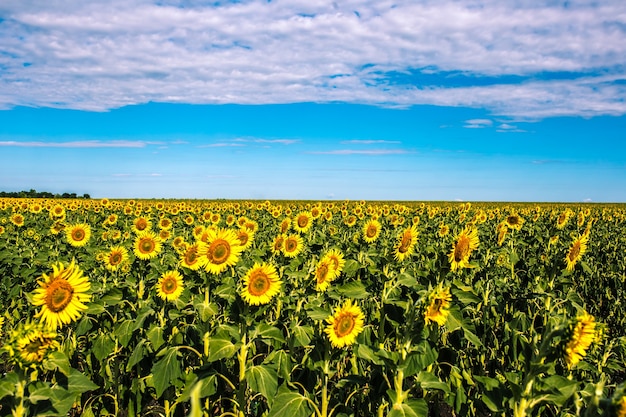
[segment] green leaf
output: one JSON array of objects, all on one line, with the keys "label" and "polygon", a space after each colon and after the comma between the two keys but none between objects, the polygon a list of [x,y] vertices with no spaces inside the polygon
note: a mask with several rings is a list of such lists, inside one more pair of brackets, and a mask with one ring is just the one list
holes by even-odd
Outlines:
[{"label": "green leaf", "polygon": [[326,309],[319,307],[314,307],[306,310],[308,317],[315,321],[319,321],[327,319],[328,317],[332,315],[332,313],[330,309]]},{"label": "green leaf", "polygon": [[114,334],[119,342],[123,347],[127,347],[132,337],[135,326],[135,320],[125,320],[115,326],[113,334]]},{"label": "green leaf", "polygon": [[68,391],[74,394],[81,394],[85,392],[95,390],[100,387],[94,383],[86,376],[76,369],[72,369],[68,378]]},{"label": "green leaf", "polygon": [[282,392],[276,396],[270,409],[268,417],[308,417],[314,412],[307,398],[298,392],[290,391],[285,392]]},{"label": "green leaf", "polygon": [[105,304],[110,305],[117,305],[124,299],[122,291],[116,288],[112,288],[109,292],[101,297],[100,297],[99,301]]},{"label": "green leaf", "polygon": [[154,324],[150,328],[147,333],[147,337],[155,351],[159,349],[163,345],[164,341],[163,336],[163,328]]},{"label": "green leaf", "polygon": [[222,359],[230,358],[236,353],[238,349],[238,345],[233,344],[231,340],[221,338],[211,337],[209,341],[209,361],[212,362]]},{"label": "green leaf", "polygon": [[8,395],[15,395],[16,387],[19,381],[19,378],[17,374],[13,372],[9,372],[11,373],[6,374],[0,382],[0,399]]},{"label": "green leaf", "polygon": [[415,288],[418,286],[418,282],[415,276],[412,275],[406,272],[403,272],[397,276],[397,280],[398,284],[411,288]]},{"label": "green leaf", "polygon": [[132,353],[128,359],[126,365],[126,372],[129,372],[132,368],[134,366],[142,360],[145,356],[145,350],[144,345],[146,341],[143,338],[135,347],[132,352]]},{"label": "green leaf", "polygon": [[420,385],[422,389],[427,390],[440,390],[446,393],[450,392],[448,385],[440,380],[437,376],[430,372],[422,371],[417,376],[416,380]]},{"label": "green leaf", "polygon": [[281,330],[276,327],[269,325],[265,323],[261,323],[256,327],[251,339],[257,338],[256,337],[272,339],[284,343],[285,341]]},{"label": "green leaf", "polygon": [[160,397],[163,393],[176,379],[181,378],[183,375],[180,364],[177,358],[178,349],[172,347],[168,347],[163,351],[161,359],[154,364],[151,371],[153,383],[156,391],[157,397]]},{"label": "green leaf", "polygon": [[202,322],[206,322],[212,317],[216,315],[219,311],[219,308],[217,304],[213,302],[209,303],[205,303],[203,299],[194,304],[194,307],[198,313]]},{"label": "green leaf", "polygon": [[270,402],[276,394],[278,386],[278,376],[275,370],[266,365],[258,365],[256,366],[252,366],[246,369],[246,379],[251,389],[262,394]]},{"label": "green leaf", "polygon": [[69,376],[71,369],[68,357],[64,353],[60,351],[53,351],[48,357],[43,364],[44,369],[51,370],[58,369],[63,375]]},{"label": "green leaf", "polygon": [[409,400],[407,403],[397,404],[392,407],[386,417],[428,417],[428,405],[424,399],[416,399],[414,400]]},{"label": "green leaf", "polygon": [[463,328],[464,334],[467,339],[473,344],[477,347],[482,347],[483,345],[482,343],[475,334],[466,328]]},{"label": "green leaf", "polygon": [[311,336],[313,336],[313,328],[310,326],[305,326],[295,325],[291,327],[291,331],[295,342],[293,347],[306,346],[311,342]]},{"label": "green leaf", "polygon": [[403,367],[404,371],[405,377],[411,376],[425,369],[430,365],[436,361],[437,357],[437,352],[430,348],[426,341],[418,347],[420,347],[419,351],[411,352],[408,354]]},{"label": "green leaf", "polygon": [[384,365],[385,363],[369,346],[362,344],[357,344],[354,350],[357,357],[361,358],[371,362],[377,365]]},{"label": "green leaf", "polygon": [[578,389],[579,382],[575,380],[571,380],[559,375],[553,375],[541,380],[539,388],[540,392],[545,395],[546,401],[550,402],[560,407],[564,405],[565,403]]},{"label": "green leaf", "polygon": [[351,259],[347,259],[344,265],[342,273],[346,275],[344,276],[350,277],[354,276],[359,269],[361,268],[361,264],[360,263],[356,261]]},{"label": "green leaf", "polygon": [[353,281],[348,283],[341,286],[337,287],[337,292],[343,296],[352,299],[364,299],[370,297],[371,295],[366,289],[365,285],[360,281]]},{"label": "green leaf", "polygon": [[101,333],[94,339],[92,351],[97,360],[101,361],[105,358],[112,353],[115,347],[115,343],[111,336],[105,333]]}]

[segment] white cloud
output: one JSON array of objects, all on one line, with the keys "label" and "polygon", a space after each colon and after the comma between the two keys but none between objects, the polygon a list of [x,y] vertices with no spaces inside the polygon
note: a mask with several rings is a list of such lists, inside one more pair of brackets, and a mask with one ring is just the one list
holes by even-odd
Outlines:
[{"label": "white cloud", "polygon": [[482,128],[489,127],[493,125],[493,121],[488,119],[471,119],[465,121],[465,128]]},{"label": "white cloud", "polygon": [[92,141],[79,141],[57,142],[29,141],[0,141],[0,147],[15,147],[44,148],[48,147],[57,148],[141,148],[145,147],[149,144],[154,144],[154,142],[134,141],[119,140],[111,141],[102,141],[94,140]]},{"label": "white cloud", "polygon": [[323,151],[310,152],[308,153],[315,154],[319,154],[342,155],[380,155],[403,154],[410,153],[409,151],[400,149],[376,149],[364,150],[344,149],[339,150]]},{"label": "white cloud", "polygon": [[[496,114],[525,118],[538,118],[567,115],[585,116],[626,114],[626,76],[622,59],[626,53],[626,2],[619,0],[569,2],[566,6],[547,0],[534,2],[487,0],[452,1],[373,0],[268,2],[253,0],[215,6],[194,0],[177,1],[111,0],[44,2],[29,0],[5,0],[0,7],[0,51],[0,109],[18,105],[58,107],[101,111],[126,105],[146,102],[223,103],[253,104],[334,101],[393,106],[408,106],[416,104],[484,107]],[[463,81],[451,85],[446,73],[463,74]],[[405,75],[421,69],[421,76],[412,78]],[[512,83],[506,76],[519,76],[521,80]],[[481,78],[490,77],[487,84]]]}]

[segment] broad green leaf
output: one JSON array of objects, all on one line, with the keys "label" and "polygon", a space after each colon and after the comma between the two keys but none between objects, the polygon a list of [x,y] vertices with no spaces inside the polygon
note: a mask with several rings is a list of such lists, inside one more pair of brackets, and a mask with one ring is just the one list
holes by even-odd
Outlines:
[{"label": "broad green leaf", "polygon": [[211,337],[209,341],[209,361],[212,362],[222,359],[231,358],[237,351],[239,346],[234,344],[230,340],[221,338]]},{"label": "broad green leaf", "polygon": [[320,321],[325,320],[332,315],[332,311],[330,309],[326,309],[318,307],[314,307],[306,310],[308,317],[315,321]]},{"label": "broad green leaf", "polygon": [[368,346],[363,344],[357,344],[354,350],[357,357],[364,359],[377,365],[384,365],[385,362]]},{"label": "broad green leaf", "polygon": [[14,395],[19,378],[15,372],[10,372],[6,374],[0,382],[0,399],[8,395]]},{"label": "broad green leaf", "polygon": [[150,328],[147,333],[147,337],[151,344],[152,344],[152,348],[156,351],[162,346],[164,342],[163,335],[163,328],[155,324],[153,324]]},{"label": "broad green leaf", "polygon": [[48,357],[43,364],[44,369],[51,370],[58,369],[62,373],[67,376],[70,374],[71,367],[67,356],[63,352],[59,351],[53,351]]},{"label": "broad green leaf", "polygon": [[410,400],[405,403],[393,405],[386,417],[428,417],[428,406],[425,400],[421,399],[416,400]]},{"label": "broad green leaf", "polygon": [[415,288],[418,286],[418,282],[415,276],[412,275],[406,272],[403,272],[397,276],[397,280],[398,284],[411,288]]},{"label": "broad green leaf", "polygon": [[95,357],[100,361],[101,361],[112,353],[115,347],[115,343],[109,334],[104,333],[100,333],[93,342],[93,346],[92,351]]},{"label": "broad green leaf", "polygon": [[307,398],[298,392],[289,391],[287,392],[282,392],[275,397],[270,409],[268,417],[309,417],[314,412]]},{"label": "broad green leaf", "polygon": [[431,372],[421,371],[417,376],[416,380],[420,385],[421,388],[425,390],[439,390],[448,393],[449,391],[449,386],[445,383],[441,381],[438,377]]},{"label": "broad green leaf", "polygon": [[264,397],[270,401],[275,397],[278,386],[278,376],[275,370],[266,365],[259,365],[255,366],[252,366],[246,369],[246,379],[250,387],[253,391],[260,392]]},{"label": "broad green leaf", "polygon": [[157,361],[153,366],[151,371],[153,383],[156,391],[157,397],[160,397],[167,387],[169,387],[177,378],[182,378],[183,374],[181,369],[181,365],[178,360],[177,356],[178,350],[173,347],[169,347],[164,350],[160,360]]},{"label": "broad green leaf", "polygon": [[72,369],[68,378],[68,391],[74,394],[80,394],[89,391],[95,390],[99,388],[99,386],[95,384],[86,376],[76,369]]},{"label": "broad green leaf", "polygon": [[343,275],[344,273],[346,277],[351,277],[355,275],[357,271],[361,268],[361,264],[358,262],[352,259],[347,259],[345,262],[343,269]]},{"label": "broad green leaf", "polygon": [[290,330],[291,330],[295,344],[294,342],[294,347],[305,346],[309,345],[311,341],[311,337],[313,336],[313,329],[311,326],[307,326],[293,325]]},{"label": "broad green leaf", "polygon": [[123,295],[122,291],[116,288],[112,288],[110,291],[101,297],[100,297],[99,301],[105,304],[113,306],[119,304],[123,299]]},{"label": "broad green leaf", "polygon": [[366,289],[365,285],[360,281],[353,281],[348,283],[341,286],[337,287],[337,292],[343,296],[352,299],[364,299],[370,297],[371,295]]},{"label": "broad green leaf", "polygon": [[145,357],[145,350],[144,345],[147,341],[143,338],[134,348],[130,356],[127,361],[126,366],[126,372],[130,372],[131,369]]},{"label": "broad green leaf", "polygon": [[260,323],[256,328],[251,338],[257,338],[255,337],[272,339],[284,343],[285,341],[284,337],[280,329],[276,327],[269,325],[265,323]]},{"label": "broad green leaf", "polygon": [[430,348],[430,347],[426,342],[421,344],[419,350],[408,354],[403,367],[404,369],[404,373],[406,377],[413,375],[425,369],[430,365],[436,361],[437,357],[437,352]]},{"label": "broad green leaf", "polygon": [[463,328],[464,334],[467,339],[473,344],[477,347],[483,347],[482,343],[475,334],[466,328]]},{"label": "broad green leaf", "polygon": [[205,303],[203,299],[194,304],[194,307],[198,313],[202,322],[207,322],[210,318],[215,316],[219,311],[219,307],[215,302]]},{"label": "broad green leaf", "polygon": [[115,325],[113,333],[116,337],[119,342],[123,347],[127,347],[132,337],[135,326],[134,320],[125,320]]}]

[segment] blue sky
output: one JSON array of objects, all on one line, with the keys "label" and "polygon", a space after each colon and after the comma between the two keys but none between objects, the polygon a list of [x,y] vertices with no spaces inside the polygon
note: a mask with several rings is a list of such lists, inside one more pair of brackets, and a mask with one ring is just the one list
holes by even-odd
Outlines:
[{"label": "blue sky", "polygon": [[110,0],[50,2],[7,0],[0,5],[0,190],[13,191],[33,189],[114,198],[205,198],[422,200],[626,202],[626,3],[620,0],[592,1],[393,1],[282,1]]}]

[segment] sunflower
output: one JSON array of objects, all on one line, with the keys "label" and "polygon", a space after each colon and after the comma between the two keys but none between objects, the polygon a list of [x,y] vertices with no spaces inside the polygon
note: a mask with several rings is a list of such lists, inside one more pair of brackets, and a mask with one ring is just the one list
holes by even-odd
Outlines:
[{"label": "sunflower", "polygon": [[573,214],[572,210],[568,208],[558,216],[557,221],[557,229],[563,229],[567,224],[569,220]]},{"label": "sunflower", "polygon": [[172,228],[173,224],[173,223],[171,219],[167,217],[163,217],[159,219],[158,227],[162,230],[169,230]]},{"label": "sunflower", "polygon": [[574,239],[565,258],[566,266],[566,271],[573,271],[576,264],[582,256],[586,251],[589,236],[585,232],[582,235]]},{"label": "sunflower", "polygon": [[66,213],[65,210],[64,206],[60,204],[55,204],[49,212],[50,218],[54,220],[62,219],[65,218]]},{"label": "sunflower", "polygon": [[290,218],[285,218],[281,221],[280,226],[280,233],[282,234],[286,234],[289,229],[291,225],[291,221]]},{"label": "sunflower", "polygon": [[137,235],[134,242],[134,252],[136,256],[140,259],[144,260],[148,260],[153,258],[157,256],[161,251],[162,247],[161,240],[155,233],[149,230],[145,230]]},{"label": "sunflower", "polygon": [[626,395],[623,395],[620,400],[617,402],[616,407],[617,408],[616,417],[626,417]]},{"label": "sunflower", "polygon": [[382,227],[380,222],[375,219],[371,219],[365,223],[362,230],[363,234],[363,239],[368,243],[372,243],[376,241],[380,235]]},{"label": "sunflower", "polygon": [[198,252],[205,260],[203,261],[205,270],[213,274],[218,274],[222,272],[227,268],[236,264],[243,249],[240,245],[236,232],[230,229],[208,229],[206,242],[199,242],[199,248]]},{"label": "sunflower", "polygon": [[284,247],[284,241],[286,237],[284,234],[279,234],[279,235],[275,237],[272,243],[271,249],[273,254],[277,254],[282,252]]},{"label": "sunflower", "polygon": [[156,291],[158,296],[162,299],[168,301],[174,301],[178,299],[182,293],[184,288],[182,275],[177,271],[169,271],[162,274],[158,281],[156,285]]},{"label": "sunflower", "polygon": [[449,226],[443,223],[441,223],[438,230],[438,236],[440,237],[444,237],[448,235],[449,233]]},{"label": "sunflower", "polygon": [[358,305],[353,305],[350,299],[340,308],[337,308],[334,314],[326,319],[328,324],[324,330],[328,336],[332,345],[335,347],[340,348],[354,343],[357,336],[364,330],[364,315]]},{"label": "sunflower", "polygon": [[239,241],[239,243],[242,248],[242,250],[245,250],[251,246],[253,242],[254,237],[254,233],[250,231],[244,227],[241,227],[237,232],[237,237]]},{"label": "sunflower", "polygon": [[316,281],[316,290],[321,292],[326,291],[331,281],[336,277],[334,267],[334,261],[329,258],[323,257],[318,263],[315,269],[314,274]]},{"label": "sunflower", "polygon": [[417,232],[417,227],[414,225],[405,229],[399,237],[397,247],[396,247],[394,256],[397,261],[402,261],[408,257],[414,252],[414,248],[417,242],[418,233]]},{"label": "sunflower", "polygon": [[506,225],[510,228],[516,230],[521,230],[521,228],[524,222],[524,219],[517,214],[510,214],[512,215],[507,216],[505,220]]},{"label": "sunflower", "polygon": [[255,263],[253,267],[248,270],[243,280],[243,287],[241,293],[242,298],[250,305],[255,305],[266,304],[270,302],[271,298],[278,294],[282,285],[275,267],[267,263]]},{"label": "sunflower", "polygon": [[440,287],[431,292],[428,298],[429,303],[424,313],[425,324],[427,325],[432,322],[436,323],[440,326],[444,325],[447,319],[449,312],[450,303],[452,299],[449,288],[444,288]]},{"label": "sunflower", "polygon": [[22,227],[24,224],[24,217],[23,215],[19,213],[14,213],[16,214],[11,215],[10,220],[14,225],[18,227]]},{"label": "sunflower", "polygon": [[454,272],[458,269],[470,267],[469,261],[469,257],[472,251],[476,249],[479,245],[478,233],[477,229],[466,227],[458,236],[453,248],[448,256],[452,271]]},{"label": "sunflower", "polygon": [[32,302],[34,306],[42,306],[41,311],[34,317],[42,317],[42,319],[50,328],[55,329],[76,320],[80,316],[80,312],[87,309],[85,302],[89,301],[90,297],[87,293],[90,289],[90,284],[87,278],[82,276],[82,271],[72,261],[66,269],[62,263],[53,266],[53,272],[49,275],[43,274],[42,278],[39,282],[40,288],[36,289],[33,295]]},{"label": "sunflower", "polygon": [[91,236],[91,229],[89,225],[84,223],[78,223],[80,224],[69,225],[64,229],[67,240],[70,245],[77,247],[85,246],[88,242]]},{"label": "sunflower", "polygon": [[115,271],[119,269],[124,263],[128,261],[128,250],[121,246],[113,246],[108,253],[104,255],[103,260],[105,264],[105,268],[110,271]]},{"label": "sunflower", "polygon": [[304,233],[308,232],[311,228],[313,223],[313,219],[311,213],[304,211],[297,214],[294,220],[293,225],[294,230],[300,233]]},{"label": "sunflower", "polygon": [[179,265],[183,267],[192,270],[199,270],[203,266],[206,261],[206,258],[200,255],[199,252],[200,243],[188,244],[183,243],[180,247],[181,248]]},{"label": "sunflower", "polygon": [[5,347],[9,354],[16,362],[24,367],[32,366],[34,364],[40,364],[50,353],[59,349],[60,345],[57,339],[57,334],[56,330],[47,327],[40,323],[27,323],[21,324],[11,332],[10,336],[11,340]]},{"label": "sunflower", "polygon": [[595,318],[586,312],[584,312],[576,318],[576,321],[570,329],[570,334],[567,342],[565,346],[565,359],[569,369],[577,364],[586,354],[590,346],[596,339],[597,335]]},{"label": "sunflower", "polygon": [[285,237],[283,244],[283,254],[288,257],[292,258],[297,256],[301,252],[303,248],[303,240],[301,236],[296,234],[292,234]]},{"label": "sunflower", "polygon": [[321,260],[329,259],[328,260],[332,261],[332,269],[333,273],[331,276],[331,280],[333,280],[341,275],[345,264],[344,254],[337,248],[333,248],[328,251]]},{"label": "sunflower", "polygon": [[152,222],[146,217],[142,216],[134,219],[132,227],[132,230],[137,234],[141,233],[142,232],[151,230],[152,224]]}]

